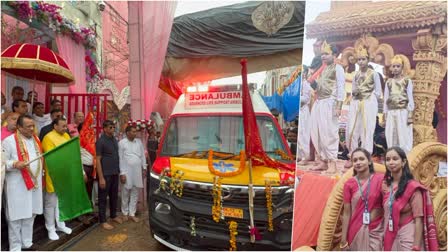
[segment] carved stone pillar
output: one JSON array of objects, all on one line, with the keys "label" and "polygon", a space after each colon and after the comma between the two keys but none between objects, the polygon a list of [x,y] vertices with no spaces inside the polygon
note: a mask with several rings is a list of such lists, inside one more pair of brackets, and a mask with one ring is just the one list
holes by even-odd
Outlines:
[{"label": "carved stone pillar", "polygon": [[446,61],[445,52],[447,43],[445,34],[439,29],[422,29],[417,32],[417,38],[411,42],[414,50],[413,60],[416,64],[415,69],[415,75],[413,79],[413,91],[415,104],[414,117],[414,146],[420,143],[430,141],[437,141],[437,132],[432,126],[433,114],[435,105],[435,101],[440,94],[439,91],[441,83],[446,73]]}]

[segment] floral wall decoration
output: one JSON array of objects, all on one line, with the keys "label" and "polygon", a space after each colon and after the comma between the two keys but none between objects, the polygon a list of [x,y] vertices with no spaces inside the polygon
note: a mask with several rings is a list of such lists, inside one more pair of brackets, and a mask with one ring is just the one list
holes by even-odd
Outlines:
[{"label": "floral wall decoration", "polygon": [[30,23],[34,20],[46,25],[56,33],[70,36],[76,43],[80,43],[85,47],[86,51],[85,62],[86,60],[86,80],[89,85],[94,85],[93,80],[103,79],[103,77],[100,73],[97,67],[97,58],[96,53],[97,43],[95,30],[90,28],[81,26],[77,24],[74,21],[67,18],[61,13],[60,14],[61,7],[57,5],[43,2],[44,1],[10,1],[5,4],[13,9],[21,19],[28,20]]}]

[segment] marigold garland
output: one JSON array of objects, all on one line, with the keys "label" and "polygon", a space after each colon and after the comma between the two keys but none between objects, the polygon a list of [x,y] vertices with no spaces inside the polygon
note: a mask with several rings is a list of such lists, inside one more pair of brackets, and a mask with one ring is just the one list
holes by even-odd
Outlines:
[{"label": "marigold garland", "polygon": [[179,197],[182,197],[183,191],[183,180],[182,178],[184,174],[182,171],[178,170],[172,175],[170,186],[170,187],[171,194],[174,194]]},{"label": "marigold garland", "polygon": [[167,168],[163,170],[160,176],[159,190],[163,190],[163,191],[167,192],[167,184],[170,184],[171,180],[169,176],[168,177],[169,169]]},{"label": "marigold garland", "polygon": [[271,181],[267,180],[265,182],[265,187],[266,203],[268,215],[268,231],[273,232],[274,229],[273,224],[273,213],[272,204],[273,206],[272,199],[272,188]]},{"label": "marigold garland", "polygon": [[196,217],[192,216],[190,218],[190,223],[191,233],[190,231],[191,236],[196,236],[196,231],[195,218]]},{"label": "marigold garland", "polygon": [[216,171],[213,166],[213,158],[214,156],[223,157],[229,157],[233,155],[231,154],[221,154],[215,153],[211,148],[208,153],[208,166],[210,173],[220,177],[229,177],[236,176],[240,174],[244,171],[246,162],[246,156],[244,150],[240,151],[239,160],[240,158],[240,166],[236,171],[230,172],[224,172]]},{"label": "marigold garland", "polygon": [[231,251],[235,251],[237,250],[236,241],[236,237],[238,234],[237,230],[238,224],[236,221],[230,221],[229,224],[229,234],[230,238],[229,240],[230,246],[229,250]]},{"label": "marigold garland", "polygon": [[218,176],[214,176],[214,182],[212,192],[213,198],[212,215],[213,219],[216,223],[220,221],[220,219],[224,219],[222,204],[222,188],[221,186],[222,182],[222,178]]},{"label": "marigold garland", "polygon": [[276,149],[275,152],[275,154],[279,155],[284,160],[293,160],[289,155],[282,150],[280,149]]}]

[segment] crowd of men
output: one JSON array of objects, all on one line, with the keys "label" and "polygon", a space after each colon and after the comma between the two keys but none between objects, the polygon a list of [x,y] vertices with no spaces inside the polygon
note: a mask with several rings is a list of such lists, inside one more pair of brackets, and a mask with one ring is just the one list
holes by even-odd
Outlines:
[{"label": "crowd of men", "polygon": [[[29,92],[27,101],[23,100],[24,90],[20,87],[13,87],[11,95],[13,102],[10,110],[6,105],[6,99],[2,92],[2,132],[1,136],[2,146],[2,195],[4,199],[3,210],[8,224],[8,235],[10,250],[17,251],[24,249],[29,249],[32,245],[33,226],[36,215],[44,215],[46,229],[50,240],[59,240],[59,231],[70,235],[72,231],[64,222],[59,220],[58,196],[54,189],[51,174],[47,171],[43,161],[39,156],[68,141],[72,138],[80,135],[85,117],[83,112],[74,112],[73,117],[73,123],[68,125],[66,117],[63,113],[61,101],[52,100],[50,113],[44,114],[44,104],[37,101],[37,93]],[[115,136],[115,123],[107,119],[103,124],[103,132],[96,142],[96,158],[84,148],[80,148],[82,167],[87,194],[94,205],[96,201],[92,194],[95,180],[98,184],[98,215],[102,228],[109,230],[115,228],[106,218],[106,202],[109,197],[110,220],[118,224],[129,219],[135,222],[140,221],[136,216],[139,193],[143,187],[147,164],[145,149],[141,140],[137,138],[137,129],[133,126],[126,127],[126,136],[118,142]],[[149,129],[148,150],[150,162],[154,161],[158,143],[155,131]],[[121,216],[117,215],[119,185],[121,182]],[[88,216],[80,216],[79,220],[86,224],[90,224]]]}]

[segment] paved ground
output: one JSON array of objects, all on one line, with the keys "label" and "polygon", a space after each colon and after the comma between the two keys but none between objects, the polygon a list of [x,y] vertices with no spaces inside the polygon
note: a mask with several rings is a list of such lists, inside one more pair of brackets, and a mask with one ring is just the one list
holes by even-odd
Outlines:
[{"label": "paved ground", "polygon": [[116,229],[110,230],[104,230],[98,225],[78,238],[79,240],[69,245],[63,250],[78,251],[122,251],[131,251],[154,250],[158,251],[165,250],[170,250],[159,243],[151,237],[149,227],[147,210],[143,215],[139,216],[141,222],[137,223],[132,221],[128,221],[121,224],[114,225]]}]

